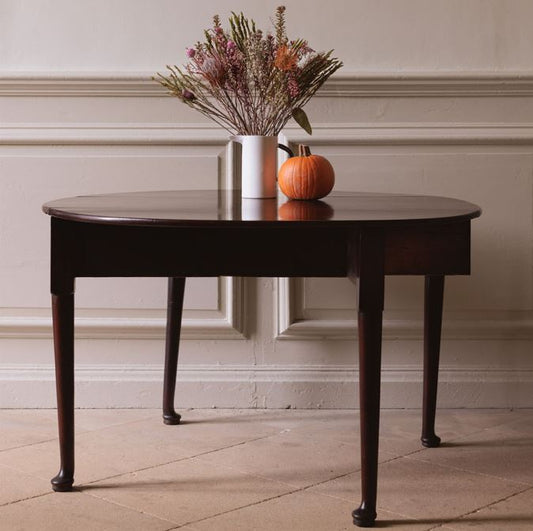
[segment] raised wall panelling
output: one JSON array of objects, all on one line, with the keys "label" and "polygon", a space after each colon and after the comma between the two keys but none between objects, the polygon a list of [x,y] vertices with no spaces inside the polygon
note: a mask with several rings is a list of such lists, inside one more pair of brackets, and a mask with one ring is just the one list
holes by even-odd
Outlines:
[{"label": "raised wall panelling", "polygon": [[[338,190],[382,191],[446,195],[480,203],[485,212],[473,227],[472,277],[446,279],[440,405],[458,407],[533,407],[533,362],[530,355],[533,338],[532,234],[533,200],[533,76],[518,73],[347,74],[333,79],[307,107],[315,131],[310,138],[291,124],[281,139],[293,145],[303,141],[334,163]],[[227,134],[162,93],[146,74],[73,74],[1,74],[0,78],[0,407],[54,407],[54,396],[48,284],[48,220],[40,211],[41,203],[56,197],[102,192],[157,189],[230,187],[239,182],[233,147],[226,148]],[[224,278],[188,282],[177,399],[182,406],[259,407],[354,407],[357,381],[354,323],[355,291],[345,280],[305,279],[270,279],[248,280]],[[162,375],[165,284],[164,279],[103,280],[84,279],[78,282],[78,405],[85,407],[159,407]],[[419,278],[388,278],[384,332],[383,406],[388,407],[419,407],[421,403],[421,334],[423,289]]]}]

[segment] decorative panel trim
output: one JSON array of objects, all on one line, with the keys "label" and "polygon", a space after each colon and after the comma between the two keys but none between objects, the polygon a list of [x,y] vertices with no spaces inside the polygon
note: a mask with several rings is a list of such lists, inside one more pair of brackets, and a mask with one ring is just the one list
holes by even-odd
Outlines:
[{"label": "decorative panel trim", "polygon": [[[203,317],[194,317],[195,311],[184,311],[181,338],[186,339],[244,339],[244,279],[239,277],[220,277],[219,282],[219,291],[220,309],[201,311]],[[165,311],[161,309],[160,316],[126,315],[119,310],[105,310],[106,316],[80,316],[75,318],[75,328],[76,338],[95,339],[163,339],[165,335],[166,320]],[[0,318],[0,338],[52,338],[52,322],[50,315],[42,315],[45,309],[36,309],[9,313],[9,307]]]},{"label": "decorative panel trim", "polygon": [[[301,298],[297,292],[296,279],[278,278],[276,296],[277,320],[276,339],[329,339],[353,339],[357,337],[357,324],[355,311],[345,310],[346,318],[337,319],[305,319],[297,318],[302,309],[296,306]],[[517,339],[533,340],[533,312],[522,311],[502,312],[504,311],[467,311],[445,312],[442,329],[443,340],[456,339],[466,340]],[[385,311],[383,322],[383,338],[387,340],[398,339],[423,339],[423,319],[407,311],[396,312],[392,315]],[[422,307],[418,315],[422,315]]]},{"label": "decorative panel trim", "polygon": [[313,137],[306,136],[299,127],[290,125],[284,129],[284,136],[286,141],[294,144],[305,143],[309,145],[318,144],[322,146],[417,146],[440,145],[478,146],[495,145],[533,145],[533,124],[525,123],[489,123],[485,124],[459,123],[448,124],[441,123],[414,122],[410,124],[377,124],[354,123],[336,124],[321,123],[313,127]]},{"label": "decorative panel trim", "polygon": [[533,75],[529,72],[511,72],[505,73],[483,72],[414,72],[398,73],[394,72],[372,73],[358,73],[342,72],[331,78],[322,91],[320,95],[331,97],[444,97],[529,96],[533,95]]},{"label": "decorative panel trim", "polygon": [[[234,366],[183,366],[178,369],[176,403],[178,409],[194,407],[283,408],[352,408],[357,407],[358,369],[352,366]],[[439,374],[439,407],[533,407],[533,371],[531,367],[507,369],[490,369],[474,367],[450,368],[443,367]],[[134,407],[159,408],[162,390],[163,370],[160,365],[94,365],[76,368],[77,407]],[[55,408],[54,370],[52,365],[0,365],[0,384],[2,391],[0,408],[23,408],[28,407]],[[422,380],[422,368],[417,366],[388,366],[382,370],[382,408],[419,408],[421,404]],[[28,385],[33,390],[27,393]]]},{"label": "decorative panel trim", "polygon": [[153,96],[160,97],[165,94],[165,90],[151,79],[152,74],[146,73],[93,72],[89,73],[73,72],[51,72],[47,73],[17,72],[9,73],[5,72],[0,75],[0,96],[31,96],[35,97],[50,96],[66,97],[70,96],[81,97],[85,96],[94,97],[142,97]]},{"label": "decorative panel trim", "polygon": [[[516,123],[470,124],[453,124],[420,122],[409,124],[372,124],[356,123],[334,124],[322,123],[314,125],[313,136],[309,137],[299,127],[289,124],[280,137],[283,141],[293,143],[319,144],[323,146],[403,146],[452,145],[465,146],[510,145],[514,146],[533,145],[533,124]],[[28,124],[8,126],[0,126],[0,146],[38,146],[42,145],[65,146],[177,146],[228,146],[228,133],[215,124],[188,124],[172,125],[155,123],[111,125],[102,123],[81,126],[66,124]]]},{"label": "decorative panel trim", "polygon": [[[501,96],[505,97],[533,95],[533,76],[530,71],[524,72],[473,72],[340,72],[333,76],[318,93],[318,97],[470,97]],[[43,73],[5,72],[0,74],[0,96],[21,96],[130,97],[160,97],[165,95],[165,90],[152,79],[152,72],[57,72]]]},{"label": "decorative panel trim", "polygon": [[191,123],[170,125],[153,123],[143,124],[127,124],[111,125],[104,123],[79,125],[65,124],[18,124],[10,126],[0,126],[0,145],[99,145],[112,146],[119,145],[172,146],[176,145],[193,146],[225,146],[228,142],[228,133],[217,125]]}]

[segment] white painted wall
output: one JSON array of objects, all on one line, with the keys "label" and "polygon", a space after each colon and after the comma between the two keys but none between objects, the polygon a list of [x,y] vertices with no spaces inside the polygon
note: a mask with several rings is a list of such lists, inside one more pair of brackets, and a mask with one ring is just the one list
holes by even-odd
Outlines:
[{"label": "white painted wall", "polygon": [[[332,0],[325,2],[311,0],[286,0],[289,33],[308,38],[317,49],[335,49],[345,62],[347,71],[383,71],[387,73],[399,71],[509,71],[530,69],[532,40],[530,28],[531,2],[526,0]],[[68,0],[3,0],[0,4],[2,69],[17,71],[151,71],[172,62],[181,61],[184,48],[202,38],[202,30],[210,25],[212,15],[218,13],[224,19],[233,11],[243,11],[266,29],[278,3],[243,0],[201,0],[190,2],[179,0],[93,0],[89,3],[72,2]]]},{"label": "white painted wall", "polygon": [[[447,281],[440,395],[442,407],[533,406],[533,255],[533,71],[531,63],[533,3],[525,0],[360,0],[323,2],[286,0],[289,34],[306,37],[316,49],[334,48],[346,66],[307,107],[316,131],[311,139],[290,125],[284,133],[288,142],[308,141],[314,150],[330,158],[336,170],[338,190],[416,192],[459,197],[481,204],[485,214],[473,224],[473,275]],[[62,196],[127,190],[214,187],[225,182],[223,158],[227,134],[161,92],[148,76],[168,63],[183,63],[183,49],[200,38],[216,11],[225,19],[231,10],[243,10],[265,28],[277,4],[260,2],[111,0],[79,3],[62,0],[0,0],[0,407],[49,407],[55,405],[48,286],[49,221],[39,210],[44,201]],[[212,279],[188,281],[177,403],[186,406],[278,407],[344,407],[356,405],[355,292],[345,280]],[[158,406],[161,392],[165,291],[165,280],[81,280],[77,292],[77,404],[83,406]],[[416,407],[420,404],[422,279],[412,278],[388,279],[385,321],[383,405],[389,407]]]}]

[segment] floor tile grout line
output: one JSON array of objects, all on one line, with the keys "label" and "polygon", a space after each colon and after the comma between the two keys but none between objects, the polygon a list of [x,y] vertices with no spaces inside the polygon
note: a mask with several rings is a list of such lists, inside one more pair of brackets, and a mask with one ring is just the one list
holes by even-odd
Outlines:
[{"label": "floor tile grout line", "polygon": [[[507,500],[530,490],[533,490],[533,485],[530,485],[522,483],[512,482],[526,486],[526,488],[510,494],[500,499],[491,502],[486,505],[482,506],[460,515],[453,519],[444,521],[427,530],[429,531],[438,529],[449,524],[456,523],[466,516]],[[358,471],[357,469],[355,471],[340,475],[334,478],[313,484],[301,489],[303,491],[314,487],[346,476]],[[390,512],[406,518],[423,522],[420,518],[415,517],[395,511],[391,511],[385,507],[381,507],[378,503],[378,509]],[[341,500],[348,501],[344,498],[325,493],[315,493],[316,494]],[[406,456],[397,456],[386,461],[380,462],[380,465],[387,463],[389,463],[402,458]],[[497,479],[506,479],[504,478],[497,478],[493,476],[488,476]],[[455,469],[461,471],[461,469]],[[510,482],[510,480],[505,480]]]},{"label": "floor tile grout line", "polygon": [[[244,470],[240,468],[223,463],[216,463],[216,466],[219,466],[228,470],[234,471],[247,476],[258,479],[280,484],[286,486],[290,488],[301,488],[296,485],[268,477],[260,474],[256,472],[252,472]],[[210,461],[202,459],[202,456],[198,456],[199,460],[203,461],[204,464],[213,464]]]},{"label": "floor tile grout line", "polygon": [[[130,474],[161,467],[176,463],[190,459],[195,459],[219,451],[236,447],[259,440],[265,439],[271,437],[271,435],[267,436],[251,439],[226,446],[183,457],[166,462],[156,464],[113,475],[97,479],[83,483],[83,485],[91,485],[98,482],[116,478]],[[84,486],[80,486],[80,491]]]},{"label": "floor tile grout line", "polygon": [[[81,495],[86,495],[99,500],[103,502],[111,505],[115,505],[122,508],[138,514],[142,514],[150,517],[170,524],[174,526],[176,523],[156,515],[153,515],[149,513],[135,509],[126,505],[120,504],[113,501],[91,495],[90,493],[86,493],[76,490],[77,493]],[[36,495],[13,501],[0,505],[0,510],[5,507],[26,501],[43,497],[57,495],[62,495],[66,493],[45,492],[45,493]],[[175,527],[171,527],[173,528],[168,529],[175,529]]]},{"label": "floor tile grout line", "polygon": [[[360,466],[347,472],[345,472],[337,476],[332,477],[307,485],[299,487],[295,485],[266,476],[259,474],[246,471],[230,465],[217,463],[217,465],[222,466],[225,468],[236,471],[243,474],[260,479],[278,483],[296,489],[281,495],[279,497],[296,492],[304,491],[328,482],[336,480],[360,471]],[[389,463],[404,457],[404,455],[397,456],[393,456],[379,463],[380,466],[384,464]],[[317,494],[342,500],[347,501],[345,498],[339,498],[339,497],[323,493],[315,493]],[[204,462],[209,463],[209,460]],[[200,460],[202,456],[199,456]]]},{"label": "floor tile grout line", "polygon": [[519,481],[500,476],[477,471],[475,470],[439,463],[422,459],[418,459],[411,456],[414,454],[419,452],[413,452],[415,453],[406,454],[404,457],[409,460],[428,464],[443,468],[462,472],[480,476],[485,478],[489,478],[493,479],[502,480],[515,485],[520,486],[525,486],[529,488],[533,488],[533,483],[523,482],[525,481]]},{"label": "floor tile grout line", "polygon": [[[156,468],[203,456],[217,451],[242,445],[256,440],[260,440],[272,436],[270,435],[265,437],[261,437],[244,441],[225,447],[223,447],[193,455],[188,456],[146,467],[116,474],[86,482],[79,486],[75,485],[72,490],[78,492],[83,492],[83,485],[91,485],[98,482],[116,478],[139,472]],[[0,507],[21,502],[26,500],[54,494],[54,492],[48,492],[18,500],[14,500],[5,504],[0,504]],[[17,468],[11,467],[2,463],[0,466],[17,472],[21,472],[30,477],[46,481],[46,478],[30,474]]]},{"label": "floor tile grout line", "polygon": [[[412,458],[411,456],[431,451],[436,449],[430,449],[423,447],[403,453],[399,455],[395,455],[387,459],[380,461],[380,465],[388,463],[404,457],[414,459],[418,461],[423,461],[420,459]],[[280,432],[255,439],[251,439],[235,445],[231,445],[227,447],[223,447],[194,456],[195,457],[199,457],[227,449],[241,444],[245,444],[249,442],[253,442],[279,436],[281,432]],[[498,479],[502,479],[514,483],[524,485],[530,485],[530,484],[502,478],[488,474],[481,473],[466,469],[439,464],[438,466],[463,471]],[[477,431],[455,438],[451,438],[449,442],[461,441],[464,438],[472,436],[482,432],[486,430],[502,426],[500,425],[495,425],[488,428],[483,428]],[[347,445],[354,444],[343,439],[332,439],[336,441]],[[224,465],[231,469],[243,472],[241,469]],[[272,479],[258,474],[257,477],[264,479]],[[359,468],[351,472],[349,473],[358,472]],[[244,472],[250,475],[255,475],[248,472]],[[348,474],[343,474],[341,477]],[[393,452],[386,452],[390,454]]]},{"label": "floor tile grout line", "polygon": [[[448,443],[452,443],[459,442],[465,439],[495,428],[501,428],[519,421],[521,419],[516,419],[511,421],[507,421],[479,429],[470,433],[464,434],[457,437],[453,437],[446,441]],[[504,410],[509,413],[519,411],[520,409],[495,408],[496,411]],[[530,408],[522,408],[526,410],[533,416],[533,410]],[[424,451],[430,449],[426,448],[420,448],[414,453]],[[447,409],[445,407],[441,412],[454,410],[454,408]],[[439,432],[438,426],[437,425],[436,431]],[[470,410],[475,412],[475,409]],[[437,409],[437,416],[439,412]],[[466,409],[465,407],[460,410]]]},{"label": "floor tile grout line", "polygon": [[192,525],[217,517],[237,511],[262,504],[289,495],[299,492],[301,489],[297,488],[297,489],[267,498],[238,507],[220,512],[200,519],[187,522],[178,527],[183,527],[188,525]]},{"label": "floor tile grout line", "polygon": [[[83,431],[76,433],[76,437],[81,437],[87,434],[92,434],[96,432],[118,427],[123,426],[134,423],[142,422],[150,419],[154,417],[144,417],[141,419],[132,420],[93,429],[83,429]],[[38,445],[47,443],[58,440],[58,436],[50,438],[37,441],[30,443],[12,447],[0,449],[0,454],[6,452]]]},{"label": "floor tile grout line", "polygon": [[[152,419],[154,417],[145,417],[145,418],[128,421],[123,423],[115,424],[91,430],[86,430],[76,434],[76,439],[81,438],[86,435],[118,427],[141,422]],[[50,439],[47,439],[4,449],[0,449],[0,453],[26,448],[59,440],[57,436]],[[236,444],[237,445],[277,436],[281,433],[277,432],[265,436],[247,440]],[[236,445],[231,445],[227,446],[223,446],[198,455],[205,455],[205,453],[209,453],[230,448]],[[3,465],[14,470],[18,470],[19,469],[14,469],[6,465]],[[197,457],[195,455],[188,457]],[[169,464],[174,461],[170,461]],[[32,477],[38,477],[37,475]]]},{"label": "floor tile grout line", "polygon": [[[189,459],[200,458],[205,455],[219,451],[242,445],[247,443],[265,439],[279,435],[278,433],[237,442],[234,444],[213,449],[197,454],[193,454],[166,462],[156,464],[129,471],[123,472],[100,478],[84,483],[85,485],[89,485],[101,481],[123,476],[128,474],[135,473],[175,463]],[[11,467],[1,462],[0,465],[11,470],[23,473],[31,477],[46,481],[47,478],[31,474],[17,468]],[[52,439],[46,442],[57,440],[57,439]],[[33,445],[27,445],[23,447],[32,446]]]},{"label": "floor tile grout line", "polygon": [[191,524],[181,524],[176,527],[173,527],[163,531],[174,531],[178,529],[182,529],[186,528],[192,530],[190,531],[194,531],[195,528],[191,527],[187,527]]},{"label": "floor tile grout line", "polygon": [[[297,492],[303,489],[299,488],[292,489],[293,490],[254,502],[238,507],[220,512],[201,519],[197,520],[190,521],[183,524],[174,523],[178,527],[173,527],[165,531],[170,531],[174,529],[178,529],[185,526],[200,522],[229,513],[252,506],[253,506]],[[124,505],[111,501],[106,498],[100,498],[94,494],[88,493],[87,494],[95,498],[104,500],[117,505],[125,507],[144,514],[144,511],[138,511],[130,506]],[[162,519],[165,521],[171,522],[170,520]],[[149,515],[151,513],[145,513]]]},{"label": "floor tile grout line", "polygon": [[22,474],[29,477],[33,479],[39,480],[46,481],[47,479],[29,472],[14,467],[4,463],[0,463],[0,467],[5,468],[11,471],[16,472],[19,474]]},{"label": "floor tile grout line", "polygon": [[85,434],[94,433],[99,431],[103,431],[120,427],[126,426],[132,424],[144,422],[148,420],[151,420],[155,417],[149,416],[141,418],[112,424],[98,428],[92,429],[85,429],[84,431],[77,433],[77,436],[82,436]]},{"label": "floor tile grout line", "polygon": [[4,507],[5,507],[29,500],[47,496],[55,494],[52,492],[45,492],[47,493],[43,493],[26,497],[21,499],[9,501],[10,502],[0,504],[0,510]]},{"label": "floor tile grout line", "polygon": [[[420,461],[425,463],[434,464],[441,467],[470,473],[490,478],[502,480],[519,485],[525,485],[533,488],[533,483],[528,483],[521,481],[512,480],[502,477],[475,471],[469,469],[436,463],[422,459],[418,459],[414,456],[418,454],[423,455],[428,452],[433,451],[438,451],[440,447],[434,448],[427,448],[423,447],[406,453],[401,456],[412,460]],[[451,439],[447,442],[459,442],[464,439],[475,435],[496,427],[501,427],[501,425],[493,426],[479,430],[463,436]],[[382,463],[388,462],[387,460]]]},{"label": "floor tile grout line", "polygon": [[[451,520],[447,520],[439,524],[435,527],[430,528],[428,531],[434,530],[452,523],[455,522],[464,517],[491,506],[533,489],[533,486],[526,483],[513,481],[508,479],[475,472],[455,467],[451,467],[443,465],[436,465],[442,467],[460,471],[472,473],[486,477],[489,477],[495,479],[502,479],[513,484],[527,486],[524,489],[510,494],[499,500],[494,501],[484,506],[475,509],[469,512],[463,514]],[[404,514],[396,513],[407,518],[417,520],[417,518]],[[413,453],[418,453],[427,449],[421,449],[401,457],[407,457]],[[381,507],[383,511],[388,509]],[[387,462],[393,461],[393,459]]]},{"label": "floor tile grout line", "polygon": [[[90,485],[98,482],[116,478],[130,474],[152,469],[190,459],[201,458],[206,455],[227,449],[243,445],[252,442],[266,439],[278,436],[281,432],[271,434],[243,441],[228,446],[224,446],[197,454],[192,455],[146,467],[108,476],[84,483],[84,485]],[[278,483],[293,488],[296,486],[287,483],[272,479],[267,477],[249,473],[236,468],[225,465],[226,468],[231,468],[249,476]],[[0,507],[6,505],[23,501],[27,499],[35,498],[52,494],[51,492],[41,494],[31,497],[13,501],[6,504],[0,505]],[[22,472],[25,474],[37,479],[46,480],[45,478]],[[20,472],[20,469],[10,467],[3,464],[1,465],[14,471]],[[82,491],[83,487],[74,487],[73,490]],[[144,420],[142,419],[138,421],[130,421],[133,422],[138,422]],[[358,469],[355,470],[348,473],[356,472]],[[51,439],[52,441],[58,439]],[[129,422],[123,424],[129,424]],[[114,426],[109,426],[110,428]]]},{"label": "floor tile grout line", "polygon": [[[447,441],[452,443],[459,442],[470,437],[480,434],[488,430],[504,428],[505,427],[518,422],[518,421],[524,419],[514,419],[516,420],[505,422],[499,424],[491,425],[477,430],[470,433],[464,434],[457,437],[452,438]],[[439,432],[438,428],[436,431]]]},{"label": "floor tile grout line", "polygon": [[[194,520],[181,524],[177,524],[177,526],[165,531],[170,531],[174,529],[177,529],[191,525],[236,511],[261,504],[276,499],[300,492],[303,492],[310,488],[341,478],[358,471],[356,469],[325,480],[301,487],[296,487],[289,491],[238,507],[217,513],[198,520]],[[262,479],[266,479],[270,481],[275,481],[270,478],[264,478],[261,476],[257,476],[240,471],[242,473]],[[284,485],[291,486],[282,482],[276,481],[276,482]],[[92,494],[90,495],[99,499],[100,498]],[[124,506],[134,510],[136,510],[128,506]]]},{"label": "floor tile grout line", "polygon": [[[153,514],[143,510],[137,509],[128,505],[94,495],[89,492],[79,492],[81,494],[89,496],[94,499],[102,501],[106,503],[120,507],[124,509],[156,519],[169,524],[173,526],[179,525],[178,523],[163,517]],[[174,529],[175,527],[169,528]]]},{"label": "floor tile grout line", "polygon": [[[86,434],[92,434],[99,431],[103,431],[121,426],[138,423],[153,419],[153,416],[147,416],[142,418],[113,424],[99,428],[92,429],[88,429],[76,434],[76,437],[82,437]],[[456,438],[450,439],[450,442],[455,442],[493,428],[498,428],[518,421],[516,420],[513,421],[505,422],[501,424],[497,424],[488,428],[483,428],[479,430]],[[38,445],[58,440],[57,436],[50,439],[46,439],[23,445],[8,448],[0,449],[0,453]],[[185,411],[197,411],[202,409],[191,408]],[[275,433],[265,437],[275,436],[279,435],[279,433]],[[348,444],[347,442],[343,440],[338,441]],[[99,408],[94,408],[94,410],[99,410]],[[85,411],[92,409],[83,409]],[[264,413],[258,413],[259,416]],[[417,451],[422,451],[425,449],[421,449]],[[508,411],[516,411],[512,409]],[[331,410],[335,412],[339,410]],[[126,408],[129,409],[136,409],[134,408]],[[222,447],[221,450],[226,448]]]},{"label": "floor tile grout line", "polygon": [[[521,482],[514,481],[485,474],[475,472],[454,467],[449,467],[442,465],[436,465],[442,467],[475,474],[496,479],[502,479],[513,484],[525,486],[526,488],[513,493],[500,500],[491,503],[486,506],[476,509],[472,512],[488,507],[494,504],[527,491],[533,489],[533,485]],[[356,470],[302,488],[301,490],[306,490],[325,483],[347,476],[360,470],[360,468],[356,469]],[[428,449],[422,449],[399,456],[388,459],[379,463],[380,467],[385,464],[393,462],[397,460],[405,458],[414,453],[419,453]],[[318,492],[317,494],[328,497],[345,501],[349,501],[344,498],[330,494]],[[412,516],[396,512],[396,514],[412,519],[417,520],[417,518]],[[430,529],[436,529],[452,521],[446,521]],[[384,507],[380,507],[378,503],[378,508],[387,511],[388,509]],[[461,518],[465,515],[462,515],[457,518]],[[466,515],[472,513],[464,513]]]},{"label": "floor tile grout line", "polygon": [[[203,456],[230,448],[239,446],[259,440],[266,439],[279,436],[280,432],[275,433],[243,441],[230,445],[206,451],[201,453],[170,461],[166,463],[162,463],[132,471],[122,473],[92,481],[86,484],[90,484],[121,476],[140,471],[158,467],[189,459],[200,458]],[[460,516],[459,519],[480,510],[528,491],[528,490],[533,489],[532,485],[507,479],[480,473],[470,470],[438,464],[442,467],[480,475],[504,480],[525,486],[526,488],[505,497],[500,500],[494,501],[482,507]],[[313,487],[345,476],[354,473],[358,469],[321,481],[311,485],[297,488],[285,493],[238,508],[225,512],[231,512],[249,506],[267,502],[267,501],[307,490]],[[411,457],[429,450],[422,448],[384,460],[380,464],[389,463],[404,457],[411,459],[421,461],[415,457]],[[141,419],[138,419],[93,430],[84,431],[83,434],[88,433],[92,433],[106,429],[145,421],[150,419],[152,417],[146,417]],[[465,438],[470,437],[478,433],[482,433],[488,429],[500,427],[514,423],[517,421],[512,421],[481,429],[466,435],[449,440],[454,441],[459,441]],[[16,503],[53,494],[52,492],[47,492],[45,493],[36,495],[3,504],[2,507]],[[17,448],[25,447],[52,441],[58,439],[56,438],[45,441],[42,441],[19,447]],[[443,525],[450,524],[458,520],[453,519],[430,529],[437,529]],[[168,529],[177,529],[195,523],[194,521]],[[150,514],[125,506],[123,506],[133,511],[144,514]],[[5,465],[2,466],[13,470],[17,470]],[[154,515],[149,515],[155,518],[162,519]],[[218,515],[213,515],[207,518],[208,519]],[[270,478],[263,478],[271,481],[273,480]],[[114,503],[107,500],[103,499],[109,503]],[[172,524],[172,522],[167,520],[161,520],[166,521]],[[88,494],[93,497],[97,497],[91,494]],[[205,520],[204,519],[196,521],[196,522]]]},{"label": "floor tile grout line", "polygon": [[[114,501],[92,495],[92,493],[84,492],[80,489],[73,489],[73,491],[81,495],[86,495],[112,505],[115,505],[133,512],[149,516],[149,517],[157,519],[175,526],[177,523],[172,521],[150,513],[130,507],[126,505],[118,503]],[[11,505],[30,500],[47,496],[60,495],[68,495],[68,493],[57,493],[52,491],[27,497],[2,504],[0,504],[0,509]],[[175,527],[169,528],[174,529]]]},{"label": "floor tile grout line", "polygon": [[[149,469],[174,463],[188,459],[197,458],[214,453],[249,443],[279,436],[281,432],[271,434],[243,441],[228,446],[224,446],[197,454],[192,455],[146,467],[102,478],[86,483],[87,484],[91,484],[95,482],[110,479],[131,473],[143,471]],[[142,419],[134,421],[126,422],[119,425],[107,426],[104,428],[88,431],[78,434],[77,437],[87,434],[133,423],[140,422],[148,419]],[[408,457],[428,450],[423,448],[422,448],[382,461],[383,464],[392,461],[401,457]],[[8,449],[4,451],[14,450],[22,448],[26,448],[58,440],[58,437],[51,439]],[[9,466],[4,463],[0,463],[0,465],[14,471],[20,471],[20,469]],[[40,479],[47,480],[45,478],[22,471],[27,475]],[[258,475],[256,477],[267,479],[271,479],[264,476]],[[344,444],[351,444],[345,441],[338,441]],[[464,470],[456,467],[447,467],[459,470]],[[238,471],[235,467],[229,467]],[[290,483],[286,485],[293,486]],[[494,476],[487,475],[490,477],[496,477]],[[1,454],[4,450],[0,450]],[[502,480],[506,478],[498,478]],[[464,471],[471,472],[465,469]]]},{"label": "floor tile grout line", "polygon": [[[295,488],[293,490],[268,498],[226,511],[197,520],[191,521],[184,524],[175,529],[189,525],[193,525],[200,522],[239,510],[254,506],[287,496],[300,492],[304,492],[309,489],[317,486],[321,484],[336,480],[356,472],[359,469],[356,469],[325,480],[301,487]],[[321,493],[317,493],[315,494],[321,495]]]},{"label": "floor tile grout line", "polygon": [[58,436],[51,438],[20,445],[21,446],[16,446],[8,448],[0,449],[0,454],[2,453],[30,447],[40,445],[38,444],[43,444],[58,440]]},{"label": "floor tile grout line", "polygon": [[474,509],[455,518],[442,523],[443,526],[447,525],[451,525],[455,523],[460,523],[466,517],[470,515],[480,511],[488,508],[499,503],[501,503],[526,492],[530,490],[533,490],[533,486],[530,486],[522,490],[503,497],[503,498],[493,501],[483,506]]},{"label": "floor tile grout line", "polygon": [[[346,473],[327,479],[318,482],[301,488],[302,491],[313,488],[326,483],[339,479],[358,472],[362,469],[360,467]],[[345,501],[350,501],[344,498],[330,494],[325,493],[321,492],[314,493],[315,494],[322,496],[328,497]],[[404,456],[395,456],[383,461],[379,461],[379,466],[388,463],[395,461],[402,458]]]}]

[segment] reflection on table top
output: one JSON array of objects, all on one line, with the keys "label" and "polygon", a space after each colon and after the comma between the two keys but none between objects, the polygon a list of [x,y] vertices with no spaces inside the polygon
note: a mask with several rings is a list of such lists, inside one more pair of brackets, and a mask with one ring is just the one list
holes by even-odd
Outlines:
[{"label": "reflection on table top", "polygon": [[395,222],[434,223],[466,220],[478,217],[481,212],[478,206],[461,200],[431,196],[344,192],[335,192],[319,201],[299,201],[289,200],[283,196],[273,199],[241,199],[240,191],[214,190],[184,190],[180,191],[153,191],[120,193],[73,197],[48,202],[43,207],[44,212],[54,217],[75,221],[112,224],[174,226],[204,226],[228,223],[236,225],[264,225],[292,223],[318,224],[350,224],[355,222],[374,224]]}]

